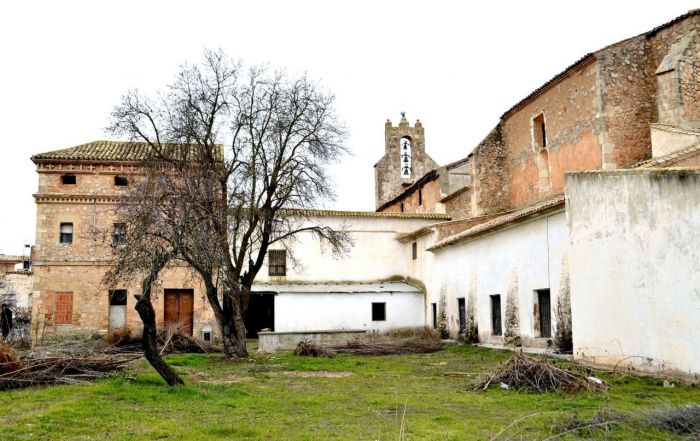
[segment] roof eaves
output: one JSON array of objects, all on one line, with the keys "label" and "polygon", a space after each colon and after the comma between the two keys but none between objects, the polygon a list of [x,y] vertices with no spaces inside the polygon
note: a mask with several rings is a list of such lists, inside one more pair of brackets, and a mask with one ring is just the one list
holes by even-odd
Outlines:
[{"label": "roof eaves", "polygon": [[556,212],[563,209],[565,203],[564,195],[560,195],[555,197],[519,210],[517,210],[484,223],[480,224],[442,240],[438,242],[428,249],[428,251],[434,251],[463,242],[472,238],[501,229],[509,225]]},{"label": "roof eaves", "polygon": [[379,206],[376,210],[378,213],[402,199],[409,196],[413,193],[420,187],[426,183],[434,180],[439,177],[438,169],[441,167],[439,167],[429,171],[425,174],[414,183],[409,186],[396,196],[390,200]]}]

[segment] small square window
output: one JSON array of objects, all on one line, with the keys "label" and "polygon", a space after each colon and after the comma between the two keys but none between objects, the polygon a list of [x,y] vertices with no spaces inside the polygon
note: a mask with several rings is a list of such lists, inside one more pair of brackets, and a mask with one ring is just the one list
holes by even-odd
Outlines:
[{"label": "small square window", "polygon": [[64,244],[72,244],[73,240],[73,223],[60,223],[60,232],[59,243]]},{"label": "small square window", "polygon": [[117,289],[113,290],[109,290],[109,296],[110,306],[122,306],[127,305],[127,290],[123,289]]},{"label": "small square window", "polygon": [[76,176],[74,175],[62,175],[61,178],[61,183],[64,185],[75,185],[76,183]]},{"label": "small square window", "polygon": [[128,178],[125,176],[114,176],[114,185],[117,186],[128,186]]},{"label": "small square window", "polygon": [[372,303],[372,321],[385,321],[386,319],[386,303],[382,302],[380,303]]}]

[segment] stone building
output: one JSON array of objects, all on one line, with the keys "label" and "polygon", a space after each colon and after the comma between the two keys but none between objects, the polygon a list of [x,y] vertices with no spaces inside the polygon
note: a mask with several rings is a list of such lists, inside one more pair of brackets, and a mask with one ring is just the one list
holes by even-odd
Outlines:
[{"label": "stone building", "polygon": [[[586,55],[505,111],[494,129],[462,159],[440,167],[427,154],[423,124],[418,121],[412,127],[403,114],[397,127],[386,121],[384,156],[375,166],[377,212],[309,211],[300,214],[304,219],[346,231],[356,242],[349,254],[336,261],[308,234],[286,245],[269,251],[266,267],[255,284],[246,326],[253,334],[268,327],[261,335],[282,346],[303,337],[321,338],[329,332],[382,331],[399,327],[433,326],[452,336],[491,345],[553,349],[571,335],[574,357],[596,364],[619,364],[649,371],[673,370],[690,377],[700,375],[700,352],[687,349],[700,336],[692,324],[700,320],[699,242],[700,82],[698,76],[700,10],[692,11],[652,30]],[[34,156],[39,178],[33,302],[34,316],[58,330],[104,331],[125,325],[136,326],[138,320],[129,304],[137,286],[102,287],[101,278],[110,263],[111,243],[124,231],[114,221],[115,200],[138,171],[145,151],[116,142],[101,141]],[[197,278],[185,267],[171,267],[162,275],[157,306],[159,324],[184,321],[196,335],[205,335],[216,329]],[[679,308],[688,316],[680,319],[673,314]]]}]

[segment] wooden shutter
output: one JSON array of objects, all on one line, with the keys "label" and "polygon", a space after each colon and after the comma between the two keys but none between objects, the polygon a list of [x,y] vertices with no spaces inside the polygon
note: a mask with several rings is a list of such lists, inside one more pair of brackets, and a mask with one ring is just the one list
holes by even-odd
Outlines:
[{"label": "wooden shutter", "polygon": [[55,300],[54,319],[54,324],[72,324],[73,310],[73,292],[55,292],[54,296]]}]

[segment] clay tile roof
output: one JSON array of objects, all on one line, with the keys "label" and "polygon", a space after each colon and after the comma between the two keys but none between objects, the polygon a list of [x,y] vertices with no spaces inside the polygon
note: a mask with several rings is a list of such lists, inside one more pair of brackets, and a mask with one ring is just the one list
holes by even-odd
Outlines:
[{"label": "clay tile roof", "polygon": [[561,195],[506,214],[495,218],[487,222],[482,223],[461,232],[448,237],[438,242],[427,250],[434,251],[466,240],[479,235],[499,228],[513,222],[526,219],[535,215],[545,214],[564,206],[564,195]]},{"label": "clay tile roof", "polygon": [[[75,161],[142,161],[148,159],[151,150],[147,143],[143,142],[111,141],[107,140],[100,140],[83,144],[73,147],[36,154],[31,157],[32,161],[70,160]],[[180,144],[164,144],[166,148],[173,149],[182,149],[184,145]]]},{"label": "clay tile roof", "polygon": [[417,213],[395,212],[354,211],[329,210],[311,209],[287,209],[286,214],[291,215],[329,217],[359,217],[382,218],[418,219],[450,220],[450,218],[447,214],[437,213]]}]

